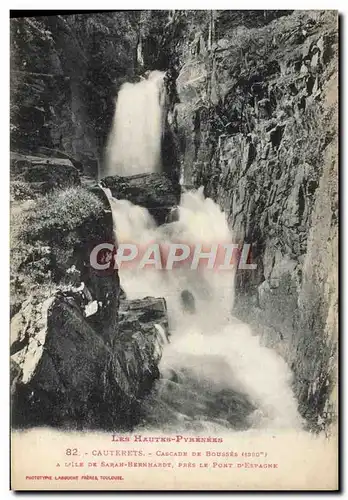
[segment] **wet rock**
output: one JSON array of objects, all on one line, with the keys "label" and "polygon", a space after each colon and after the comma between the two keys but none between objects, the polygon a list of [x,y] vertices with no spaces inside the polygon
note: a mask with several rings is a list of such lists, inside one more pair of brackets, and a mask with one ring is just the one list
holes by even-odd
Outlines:
[{"label": "wet rock", "polygon": [[[15,334],[11,364],[12,368],[13,417],[15,426],[50,425],[66,428],[123,428],[130,428],[137,419],[138,404],[159,374],[157,366],[168,334],[166,308],[163,299],[152,299],[127,303],[122,309],[122,319],[119,329],[115,326],[113,342],[104,338],[100,329],[96,329],[90,317],[86,317],[72,290],[66,290],[63,296],[59,293],[42,303],[31,300],[20,314],[20,319],[13,317],[12,330]],[[131,334],[127,333],[127,324],[131,326]]]},{"label": "wet rock", "polygon": [[[245,24],[232,33],[229,16],[223,13],[224,27],[220,26],[219,37],[234,42],[229,46],[224,42],[223,57],[211,53],[209,62],[187,57],[179,77],[180,112],[178,116],[178,127],[185,139],[180,158],[186,169],[186,182],[197,187],[204,184],[205,194],[217,201],[226,213],[236,241],[251,243],[255,260],[258,264],[257,271],[236,278],[237,288],[236,314],[265,334],[265,341],[277,348],[291,365],[294,359],[295,391],[300,401],[300,409],[305,413],[313,402],[311,425],[329,402],[330,389],[325,385],[332,370],[332,350],[336,336],[334,314],[337,295],[333,290],[335,280],[331,264],[337,256],[336,240],[337,228],[335,216],[336,211],[333,207],[324,212],[324,207],[330,195],[335,199],[337,156],[334,144],[324,138],[337,136],[337,14],[328,12],[295,12],[273,21],[272,30],[259,25],[251,32]],[[189,78],[187,66],[208,70],[214,66],[214,78],[206,77],[209,85],[203,86]],[[206,90],[210,85],[213,96],[223,88],[223,97],[218,105]],[[331,283],[331,296],[327,296],[326,279]],[[314,347],[317,337],[321,346],[321,353]],[[314,363],[324,371],[321,376]],[[197,114],[203,118],[196,121]]]},{"label": "wet rock", "polygon": [[180,197],[180,185],[172,180],[164,174],[154,174],[143,174],[126,177],[113,176],[102,179],[101,185],[111,190],[112,196],[118,199],[126,199],[137,205],[143,206],[148,209],[150,213],[158,223],[163,223],[173,207],[178,204]]},{"label": "wet rock", "polygon": [[188,312],[192,314],[194,313],[196,309],[195,304],[195,300],[193,295],[190,291],[186,290],[184,290],[181,294],[181,298],[182,304],[184,311]]}]

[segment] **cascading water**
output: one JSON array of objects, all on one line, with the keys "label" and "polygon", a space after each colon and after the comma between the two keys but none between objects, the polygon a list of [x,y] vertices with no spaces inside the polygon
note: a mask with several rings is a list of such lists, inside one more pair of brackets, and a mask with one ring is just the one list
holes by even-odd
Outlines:
[{"label": "cascading water", "polygon": [[106,154],[106,174],[123,176],[155,172],[159,171],[161,164],[161,141],[164,128],[166,93],[164,87],[164,72],[152,71],[147,78],[137,83],[125,83],[121,88],[118,94],[113,124],[109,137]]},{"label": "cascading water", "polygon": [[[253,334],[248,326],[232,316],[234,285],[234,274],[232,270],[218,271],[204,267],[193,270],[183,267],[171,270],[120,268],[121,285],[130,300],[149,296],[166,297],[172,342],[165,347],[160,366],[161,378],[144,405],[143,426],[168,431],[264,428],[301,428],[301,421],[291,386],[291,373],[285,362],[276,352],[261,345],[259,336]],[[110,173],[130,175],[141,172],[154,172],[160,164],[160,145],[163,126],[164,98],[159,90],[163,84],[163,73],[153,72],[148,80],[133,85],[127,84],[122,87],[118,100],[114,128],[110,137]],[[154,242],[164,245],[180,242],[190,245],[232,242],[232,236],[224,214],[212,200],[203,196],[203,189],[183,193],[178,211],[178,220],[158,227],[146,209],[124,200],[115,200],[109,193],[118,244],[134,242],[139,246]]]},{"label": "cascading water", "polygon": [[[165,348],[160,366],[161,378],[145,405],[144,426],[165,430],[209,430],[221,428],[244,429],[249,427],[268,428],[300,428],[301,422],[297,410],[297,404],[291,389],[291,373],[285,362],[276,352],[261,345],[260,338],[252,333],[247,325],[242,323],[231,315],[233,300],[233,271],[215,271],[204,268],[195,271],[183,268],[170,270],[142,269],[124,269],[120,268],[121,284],[130,300],[148,296],[164,296],[167,302],[172,342]],[[211,199],[205,199],[201,190],[183,193],[179,211],[179,220],[157,227],[147,210],[124,200],[111,199],[118,243],[136,242],[139,246],[155,241],[162,245],[174,241],[209,243],[232,240],[224,214]],[[194,309],[185,308],[183,302],[183,291],[194,297]]]}]

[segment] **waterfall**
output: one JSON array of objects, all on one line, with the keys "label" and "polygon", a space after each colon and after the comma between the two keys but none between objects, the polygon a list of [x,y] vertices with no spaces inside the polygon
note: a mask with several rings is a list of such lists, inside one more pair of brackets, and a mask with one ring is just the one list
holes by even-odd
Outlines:
[{"label": "waterfall", "polygon": [[[150,267],[142,269],[119,269],[121,284],[129,300],[149,296],[164,296],[167,302],[171,335],[171,342],[164,350],[160,366],[161,378],[145,405],[144,427],[170,431],[232,429],[263,428],[300,428],[301,424],[296,401],[291,388],[291,372],[283,359],[276,352],[261,345],[260,338],[249,327],[232,316],[234,281],[234,271],[214,271],[204,267],[195,271],[189,269],[157,270]],[[224,214],[212,200],[204,196],[201,189],[183,193],[178,212],[178,220],[158,227],[146,209],[126,201],[110,198],[118,243],[133,241],[140,246],[148,242],[168,243],[182,241],[186,243],[210,243],[232,241],[232,236]]]},{"label": "waterfall", "polygon": [[[204,266],[194,270],[187,266],[181,266],[170,270],[158,269],[149,266],[141,269],[122,267],[119,271],[121,285],[129,299],[137,299],[149,296],[165,297],[167,304],[171,335],[171,342],[164,350],[160,366],[161,378],[144,404],[143,426],[170,431],[201,430],[226,428],[240,430],[251,428],[301,428],[302,422],[297,410],[297,402],[291,388],[292,374],[284,360],[277,352],[262,345],[260,337],[232,314],[234,295],[234,271],[210,269]],[[127,175],[159,171],[161,162],[160,153],[165,113],[164,74],[156,71],[149,74],[148,78],[136,84],[125,84],[119,92],[114,123],[109,142],[109,174]],[[131,242],[139,247],[155,242],[163,246],[178,242],[189,245],[207,245],[232,243],[233,237],[224,214],[214,201],[203,196],[203,188],[182,193],[176,221],[157,226],[147,209],[133,204],[127,200],[116,200],[108,193],[111,205],[118,244]]]},{"label": "waterfall", "polygon": [[166,113],[166,94],[164,86],[164,72],[152,71],[147,78],[137,83],[124,83],[117,96],[114,119],[108,141],[106,155],[106,175],[118,175],[122,176],[156,172],[160,171],[161,163],[161,143]]}]

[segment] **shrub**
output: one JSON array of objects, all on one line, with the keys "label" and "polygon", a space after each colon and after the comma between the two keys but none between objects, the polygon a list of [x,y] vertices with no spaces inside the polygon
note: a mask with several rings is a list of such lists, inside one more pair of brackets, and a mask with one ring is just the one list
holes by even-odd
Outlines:
[{"label": "shrub", "polygon": [[31,240],[48,238],[54,231],[61,233],[66,233],[80,226],[86,221],[90,219],[95,219],[103,209],[103,204],[94,194],[81,187],[75,187],[64,190],[58,190],[38,200],[37,204],[29,213],[25,223],[25,233]]}]

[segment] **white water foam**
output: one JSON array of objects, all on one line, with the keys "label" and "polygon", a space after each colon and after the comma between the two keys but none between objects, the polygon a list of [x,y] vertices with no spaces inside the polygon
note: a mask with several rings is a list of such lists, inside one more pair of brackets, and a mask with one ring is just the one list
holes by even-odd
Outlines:
[{"label": "white water foam", "polygon": [[137,83],[124,83],[119,92],[117,98],[113,123],[108,142],[106,153],[106,174],[124,176],[144,173],[159,172],[161,164],[161,141],[164,128],[166,93],[164,87],[164,73],[159,71],[152,71],[147,78]]},{"label": "white water foam", "polygon": [[[171,343],[165,348],[160,366],[162,378],[157,389],[157,397],[151,400],[152,411],[157,412],[164,400],[167,411],[155,422],[165,428],[167,415],[175,413],[176,417],[172,429],[178,426],[192,426],[192,421],[200,421],[205,429],[220,425],[233,428],[233,418],[227,408],[218,415],[216,409],[211,408],[210,394],[215,394],[215,407],[219,407],[221,395],[225,390],[244,395],[253,408],[245,418],[245,427],[297,429],[301,427],[301,419],[297,410],[297,403],[291,388],[291,371],[283,359],[273,350],[262,346],[259,338],[248,326],[232,316],[234,285],[234,274],[231,270],[215,272],[204,268],[195,271],[181,268],[165,271],[145,268],[140,270],[132,269],[120,269],[121,284],[130,300],[150,296],[166,297],[171,333]],[[224,214],[213,200],[204,197],[202,189],[182,194],[178,221],[158,227],[146,209],[132,204],[128,201],[110,198],[118,242],[142,244],[155,241],[161,243],[175,242],[196,243],[211,243],[232,241],[232,236]],[[194,296],[195,312],[185,310],[181,294],[185,290]]]}]

